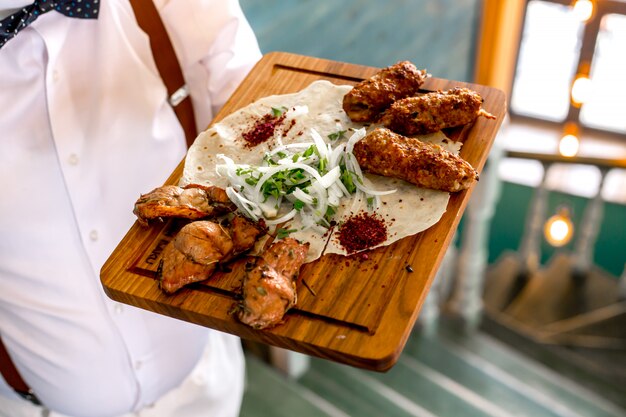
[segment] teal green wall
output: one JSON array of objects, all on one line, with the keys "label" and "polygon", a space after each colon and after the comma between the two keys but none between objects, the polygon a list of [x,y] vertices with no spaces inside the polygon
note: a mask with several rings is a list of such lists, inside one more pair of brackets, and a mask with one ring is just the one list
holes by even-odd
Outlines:
[{"label": "teal green wall", "polygon": [[319,0],[239,0],[257,36],[262,52],[282,51],[371,66],[384,67],[395,63],[400,60],[410,60],[420,67],[427,68],[435,77],[471,82],[473,72],[476,31],[479,17],[479,0]]},{"label": "teal green wall", "polygon": [[[533,189],[522,185],[510,183],[504,183],[500,197],[491,226],[489,242],[489,263],[495,262],[506,251],[518,249],[525,226],[526,215],[533,193]],[[597,265],[608,272],[616,276],[621,275],[626,263],[626,206],[612,203],[604,203],[604,218],[595,248],[594,259]],[[566,205],[570,208],[574,225],[575,235],[569,244],[559,249],[552,248],[543,238],[541,247],[542,255],[542,263],[546,264],[557,250],[574,251],[575,241],[582,226],[581,222],[588,199],[557,192],[551,192],[549,196],[548,209],[548,216],[554,214],[559,206]]]}]

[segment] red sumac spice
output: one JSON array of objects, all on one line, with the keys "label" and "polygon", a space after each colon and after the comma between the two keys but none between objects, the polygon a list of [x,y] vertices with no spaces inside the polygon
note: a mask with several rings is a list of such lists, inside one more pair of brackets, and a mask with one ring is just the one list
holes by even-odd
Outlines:
[{"label": "red sumac spice", "polygon": [[245,141],[245,147],[252,148],[259,144],[264,142],[273,137],[276,129],[283,122],[286,117],[284,113],[279,115],[268,113],[254,123],[253,127],[241,135]]},{"label": "red sumac spice", "polygon": [[352,253],[373,247],[387,240],[387,228],[383,219],[375,214],[362,212],[352,216],[342,224],[338,230],[338,240],[341,245],[348,253]]}]

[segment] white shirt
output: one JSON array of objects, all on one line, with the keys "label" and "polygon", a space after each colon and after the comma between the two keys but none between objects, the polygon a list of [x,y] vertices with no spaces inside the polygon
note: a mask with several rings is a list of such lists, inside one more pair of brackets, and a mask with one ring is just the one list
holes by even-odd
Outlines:
[{"label": "white shirt", "polygon": [[[197,363],[207,342],[207,329],[113,302],[103,292],[98,275],[102,265],[134,221],[131,208],[138,195],[162,184],[185,154],[184,135],[171,108],[166,104],[166,91],[156,69],[146,36],[138,27],[128,0],[102,0],[98,20],[70,18],[53,11],[45,13],[0,49],[0,333],[23,378],[49,408],[65,414],[94,417],[118,415],[147,406],[181,383]],[[160,0],[156,2],[176,50],[192,95],[198,126],[203,129],[260,56],[256,40],[236,1],[212,0]],[[211,370],[216,381],[229,380],[228,360],[212,360],[223,365]],[[28,3],[12,0],[0,5],[0,15]],[[16,396],[0,377],[0,396]],[[212,343],[227,335],[211,332]],[[221,347],[214,354],[229,355]]]}]

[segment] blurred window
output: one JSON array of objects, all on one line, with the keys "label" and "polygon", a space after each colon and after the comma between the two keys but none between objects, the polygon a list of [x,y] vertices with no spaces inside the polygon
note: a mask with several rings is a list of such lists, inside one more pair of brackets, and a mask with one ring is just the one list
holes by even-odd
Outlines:
[{"label": "blurred window", "polygon": [[577,68],[583,25],[577,18],[571,7],[550,2],[533,0],[528,3],[511,101],[511,110],[516,114],[560,122],[564,121],[568,115],[570,85]]},{"label": "blurred window", "polygon": [[588,101],[581,107],[580,120],[582,124],[590,127],[626,133],[626,104],[622,101],[626,96],[626,84],[624,80],[626,73],[626,15],[610,14],[604,16],[601,21],[591,68],[590,78],[592,82],[592,87]]},{"label": "blurred window", "polygon": [[[572,122],[594,129],[622,134],[626,132],[626,104],[621,101],[626,95],[626,84],[623,80],[626,73],[626,0],[593,0],[579,1],[579,5],[585,2],[591,12],[587,21],[581,18],[581,8],[575,8],[577,1],[551,0],[528,0],[524,25],[511,98],[510,109],[512,115],[544,120],[556,124]],[[578,87],[590,87],[583,105],[574,103],[569,99],[573,81],[582,73],[590,79],[589,83]]]}]

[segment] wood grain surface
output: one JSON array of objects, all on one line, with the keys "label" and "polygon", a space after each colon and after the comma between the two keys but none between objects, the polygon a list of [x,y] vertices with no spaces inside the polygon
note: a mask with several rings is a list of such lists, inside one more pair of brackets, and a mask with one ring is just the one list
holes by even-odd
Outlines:
[{"label": "wood grain surface", "polygon": [[[179,220],[143,227],[135,223],[101,269],[101,281],[105,292],[113,300],[253,340],[371,370],[385,371],[395,364],[411,331],[444,253],[450,243],[471,193],[471,189],[463,192],[452,194],[446,212],[438,223],[425,231],[385,247],[352,256],[326,255],[302,268],[298,282],[298,306],[287,313],[284,323],[270,330],[255,330],[238,322],[229,312],[236,302],[243,275],[242,262],[229,265],[228,270],[219,272],[206,281],[189,286],[172,295],[166,295],[159,288],[154,276],[163,249],[184,223]],[[324,79],[337,84],[353,84],[374,74],[379,69],[285,53],[275,52],[266,55],[255,67],[216,117],[216,121],[264,96],[297,92],[315,80]],[[506,110],[504,93],[492,88],[430,77],[422,88],[427,91],[463,86],[476,90],[484,97],[484,109],[496,116],[496,120],[480,118],[471,126],[447,133],[454,138],[465,142],[460,155],[481,172]],[[183,161],[166,182],[175,185],[182,175]],[[130,211],[135,202],[128,202]]]}]

